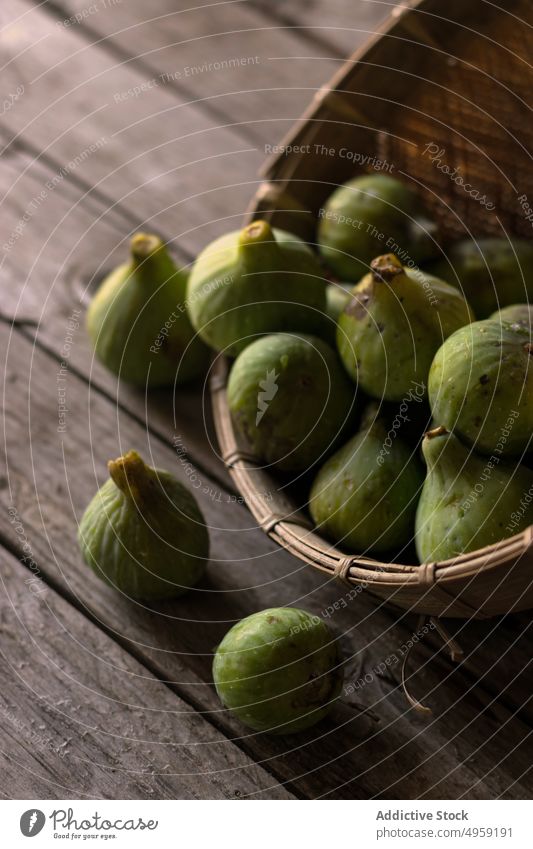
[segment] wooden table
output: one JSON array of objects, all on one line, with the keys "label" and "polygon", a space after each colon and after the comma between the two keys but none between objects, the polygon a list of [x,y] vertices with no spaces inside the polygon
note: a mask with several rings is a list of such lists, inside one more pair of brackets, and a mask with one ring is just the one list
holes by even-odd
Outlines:
[{"label": "wooden table", "polygon": [[[259,531],[235,495],[216,451],[211,420],[202,389],[144,395],[116,382],[93,358],[83,326],[85,305],[102,275],[124,257],[128,239],[140,227],[167,237],[178,260],[186,265],[212,237],[237,226],[256,187],[266,145],[276,144],[346,55],[368,35],[395,4],[370,0],[239,0],[212,5],[161,0],[55,0],[39,4],[24,0],[2,0],[2,100],[0,177],[2,195],[1,344],[5,358],[1,498],[0,714],[2,795],[7,798],[524,798],[531,794],[531,615],[523,614],[483,623],[448,623],[465,651],[464,662],[454,665],[431,634],[413,653],[411,689],[434,710],[429,720],[408,708],[399,685],[399,664],[382,662],[404,647],[417,621],[363,593],[346,603],[343,586],[326,580],[276,547]],[[194,485],[212,532],[212,562],[203,585],[183,599],[153,609],[128,602],[100,582],[80,561],[75,529],[88,500],[106,477],[106,461],[133,447]],[[339,609],[329,620],[341,634],[346,657],[346,695],[330,719],[301,737],[277,738],[251,734],[221,709],[211,682],[212,649],[235,620],[268,606],[296,604],[320,614],[337,601]],[[178,437],[187,454],[180,459],[172,445]]]}]

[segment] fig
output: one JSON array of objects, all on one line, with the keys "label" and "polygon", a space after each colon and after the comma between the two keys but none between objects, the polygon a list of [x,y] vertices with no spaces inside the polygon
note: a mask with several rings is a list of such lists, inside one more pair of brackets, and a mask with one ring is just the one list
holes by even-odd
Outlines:
[{"label": "fig", "polygon": [[156,600],[177,597],[195,585],[204,573],[209,554],[209,538],[203,515],[192,493],[167,471],[152,468],[145,464],[136,451],[130,451],[122,457],[108,463],[110,478],[98,491],[86,509],[79,526],[78,539],[82,554],[86,562],[101,579],[132,599]]},{"label": "fig", "polygon": [[421,201],[410,188],[388,175],[378,174],[357,177],[336,189],[319,212],[317,239],[321,255],[341,280],[353,282],[368,272],[370,261],[385,249],[402,257],[407,265],[408,258],[415,264],[438,255],[438,248],[435,238],[437,231],[436,225],[427,218]]},{"label": "fig", "polygon": [[218,695],[224,705],[246,726],[256,731],[284,734],[302,731],[314,725],[328,714],[340,693],[343,677],[341,657],[338,645],[327,625],[317,616],[297,608],[273,608],[264,610],[247,617],[232,627],[217,648],[213,664],[213,678]]},{"label": "fig", "polygon": [[350,291],[348,286],[335,283],[327,284],[326,293],[326,304],[325,319],[323,323],[323,330],[320,335],[326,341],[334,347],[336,346],[336,337],[338,320],[343,310],[350,299]]},{"label": "fig", "polygon": [[350,422],[354,408],[355,392],[333,350],[326,342],[314,336],[280,333],[263,337],[251,343],[235,360],[228,379],[227,394],[229,408],[236,428],[245,438],[255,456],[285,471],[303,471],[312,466],[334,445]]},{"label": "fig", "polygon": [[444,257],[428,265],[426,270],[442,279],[460,288],[472,307],[478,318],[483,319],[499,308],[509,305],[533,299],[533,242],[516,239],[480,238],[460,240],[451,245]]},{"label": "fig", "polygon": [[483,458],[464,446],[458,438],[441,425],[428,432],[423,441],[422,448],[427,467],[427,474],[416,513],[416,548],[421,563],[446,560],[488,546],[524,530],[533,521],[533,472],[523,466],[514,467],[501,461],[499,457]]},{"label": "fig", "polygon": [[214,241],[201,252],[194,265],[189,279],[187,304],[191,322],[205,342],[216,350],[235,356],[259,335],[282,331],[319,332],[326,303],[326,283],[318,262],[311,250],[301,239],[284,231],[272,229],[266,221],[257,220],[240,231],[230,233]]},{"label": "fig", "polygon": [[490,318],[504,321],[510,323],[519,323],[531,330],[533,323],[533,306],[529,304],[512,304],[497,311],[490,316]]},{"label": "fig", "polygon": [[529,330],[521,325],[488,319],[461,328],[449,337],[437,352],[430,370],[428,384],[429,400],[434,420],[453,432],[482,454],[518,455],[527,450],[533,433],[533,351]]},{"label": "fig", "polygon": [[391,253],[372,260],[371,271],[352,289],[352,297],[339,318],[337,332],[337,344],[340,356],[349,375],[373,398],[400,401],[408,396],[416,386],[425,386],[432,359],[442,342],[454,331],[474,318],[469,306],[458,290],[436,278],[402,266],[398,258]]},{"label": "fig", "polygon": [[318,473],[311,489],[309,505],[311,514],[317,528],[333,541],[348,550],[360,553],[370,550],[376,553],[397,549],[408,544],[413,539],[415,514],[419,492],[423,484],[424,476],[421,461],[393,430],[374,404],[367,407],[360,431],[326,461]]},{"label": "fig", "polygon": [[140,386],[160,386],[189,381],[202,373],[208,365],[208,350],[195,333],[190,323],[184,304],[186,293],[187,272],[176,267],[161,239],[154,235],[139,233],[132,238],[130,261],[119,266],[103,281],[91,302],[87,315],[87,328],[98,359],[109,369],[127,382]]}]

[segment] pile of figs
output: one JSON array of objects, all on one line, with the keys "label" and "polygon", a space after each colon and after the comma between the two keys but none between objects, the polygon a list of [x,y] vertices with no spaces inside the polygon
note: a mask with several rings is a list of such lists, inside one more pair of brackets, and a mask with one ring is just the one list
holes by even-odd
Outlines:
[{"label": "pile of figs", "polygon": [[[533,244],[519,239],[472,238],[448,244],[414,190],[389,176],[369,174],[337,188],[319,211],[315,247],[261,219],[215,240],[200,253],[190,271],[178,268],[158,236],[138,233],[131,241],[129,261],[112,272],[101,285],[88,311],[87,327],[97,358],[122,379],[146,390],[204,379],[212,350],[232,359],[226,396],[234,425],[256,459],[279,474],[280,485],[302,497],[318,531],[346,552],[421,562],[443,561],[494,543],[526,529],[533,519],[533,347],[532,342]],[[90,503],[80,525],[79,541],[85,560],[104,580],[131,597],[151,600],[177,596],[201,580],[210,549],[205,521],[192,494],[169,473],[147,466],[135,451],[109,464],[110,478]],[[342,677],[336,642],[322,622],[304,611],[287,608],[258,612],[232,628],[215,655],[214,680],[223,704],[253,730],[281,733],[307,728],[327,713],[339,693]]]},{"label": "pile of figs", "polygon": [[413,190],[389,175],[373,174],[357,177],[334,191],[318,214],[316,251],[295,235],[258,220],[207,245],[188,271],[177,268],[159,237],[139,233],[132,239],[130,260],[105,279],[88,310],[88,329],[98,358],[125,380],[144,387],[183,383],[205,375],[209,348],[232,359],[227,396],[233,423],[257,459],[298,483],[317,529],[347,552],[412,559],[415,550],[421,562],[451,558],[511,536],[532,522],[533,482],[529,453],[533,431],[533,359],[530,298],[533,293],[533,244],[519,239],[479,238],[442,245],[438,228]]}]

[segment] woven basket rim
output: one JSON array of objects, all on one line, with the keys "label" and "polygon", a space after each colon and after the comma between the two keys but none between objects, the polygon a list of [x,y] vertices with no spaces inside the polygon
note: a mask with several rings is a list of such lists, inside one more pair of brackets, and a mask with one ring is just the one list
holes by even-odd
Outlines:
[{"label": "woven basket rim", "polygon": [[[257,497],[251,499],[248,508],[268,536],[289,550],[296,548],[295,554],[321,570],[355,585],[363,583],[384,584],[391,587],[399,586],[453,582],[474,577],[480,573],[507,566],[510,560],[515,561],[533,546],[533,524],[518,534],[477,550],[450,559],[424,564],[385,562],[372,557],[347,553],[320,536],[306,515],[297,510],[280,515],[275,509],[265,513],[257,513],[257,505],[264,503],[253,480],[254,472],[262,471],[263,462],[249,451],[237,448],[239,437],[234,428],[226,398],[226,379],[229,367],[229,359],[219,356],[214,364],[210,379],[210,388],[215,426],[222,458],[239,489],[243,479],[249,482],[251,492]],[[424,579],[421,572],[429,567],[433,573]],[[275,484],[275,476],[262,474],[262,482],[266,477]],[[324,557],[330,558],[330,564]]]}]

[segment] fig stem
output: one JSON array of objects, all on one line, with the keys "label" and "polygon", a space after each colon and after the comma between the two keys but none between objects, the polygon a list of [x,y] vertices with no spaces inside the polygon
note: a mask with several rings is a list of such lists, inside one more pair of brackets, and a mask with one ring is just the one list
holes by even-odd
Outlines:
[{"label": "fig stem", "polygon": [[279,263],[278,256],[280,251],[275,235],[269,223],[263,220],[255,220],[240,232],[238,240],[238,255],[247,273],[254,274],[262,274],[268,271],[273,271]]},{"label": "fig stem", "polygon": [[142,233],[138,233],[131,239],[130,248],[131,254],[134,261],[141,263],[145,261],[163,247],[163,242],[159,237],[153,234]]},{"label": "fig stem", "polygon": [[153,475],[152,471],[143,461],[138,452],[132,450],[123,456],[108,462],[108,468],[111,479],[124,495],[131,498],[137,503],[143,500],[152,487],[153,483]]},{"label": "fig stem", "polygon": [[447,435],[449,432],[443,425],[433,428],[425,433],[425,438],[430,440],[436,437]]},{"label": "fig stem", "polygon": [[387,254],[375,258],[370,264],[371,272],[375,280],[386,283],[390,283],[397,276],[403,273],[403,268],[397,257],[393,254]]},{"label": "fig stem", "polygon": [[255,220],[241,231],[239,238],[239,244],[243,246],[256,244],[262,242],[274,242],[275,238],[272,229],[267,221],[263,220]]}]

